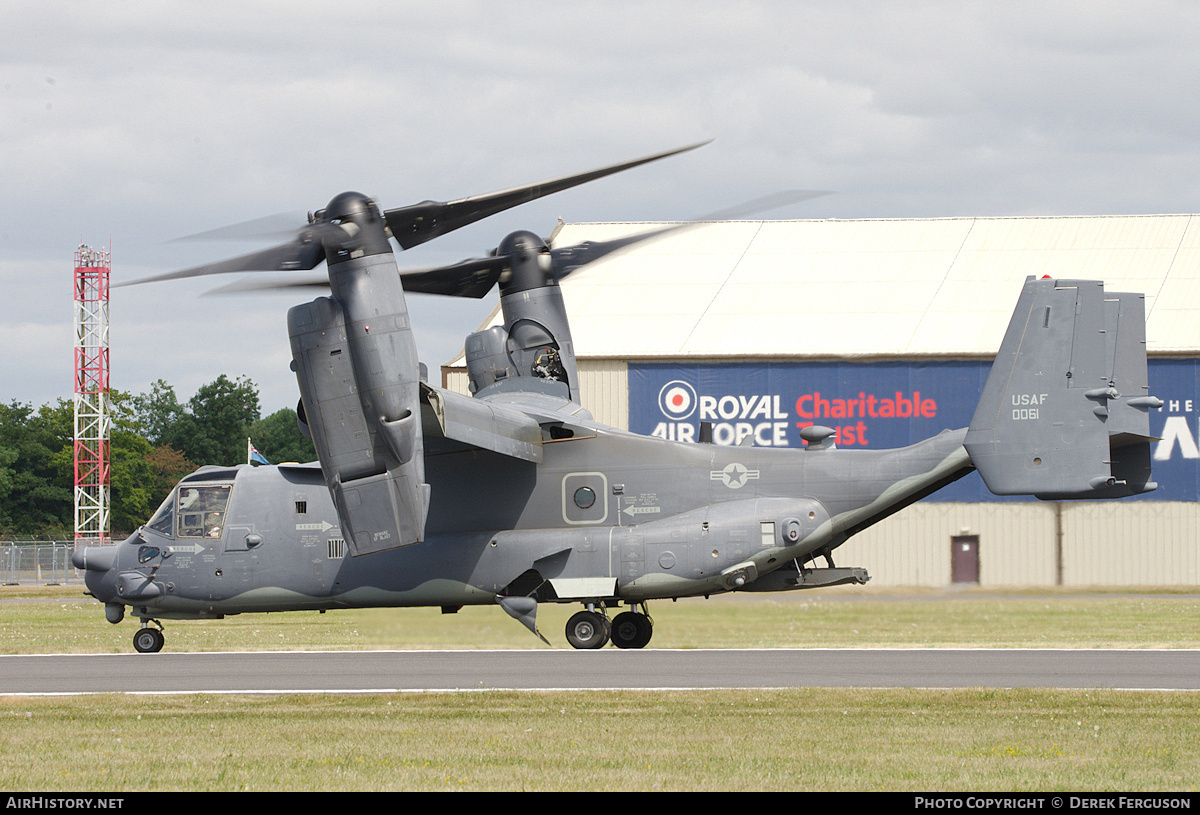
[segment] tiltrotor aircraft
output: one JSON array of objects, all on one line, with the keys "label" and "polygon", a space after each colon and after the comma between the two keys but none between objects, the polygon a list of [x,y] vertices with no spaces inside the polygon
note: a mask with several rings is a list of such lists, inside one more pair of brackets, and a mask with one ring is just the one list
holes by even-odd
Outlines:
[{"label": "tiltrotor aircraft", "polygon": [[[575,269],[631,241],[552,248],[532,232],[510,233],[488,257],[436,269],[399,272],[388,238],[406,249],[528,200],[669,155],[676,150],[574,176],[482,196],[383,210],[359,192],[338,194],[283,246],[155,279],[249,270],[310,270],[325,260],[330,295],[289,309],[288,320],[302,427],[314,443],[319,463],[201,468],[183,479],[145,526],[119,545],[79,549],[72,559],[113,624],[129,611],[142,622],[133,643],[140,652],[159,651],[165,643],[160,620],[216,618],[239,613],[367,607],[498,605],[540,637],[535,618],[539,603],[581,603],[565,630],[575,648],[644,648],[653,633],[648,601],[736,591],[784,591],[867,581],[866,570],[834,566],[830,553],[856,533],[977,468],[992,492],[1060,499],[1121,497],[1151,491],[1148,410],[1162,403],[1148,395],[1143,296],[1106,293],[1101,282],[1028,278],[970,425],[900,449],[836,449],[829,428],[807,427],[803,449],[732,446],[686,442],[641,436],[599,424],[580,404],[576,359],[558,282]],[[504,323],[469,335],[465,347],[472,397],[429,385],[421,374],[404,292],[481,297],[498,284]]]}]

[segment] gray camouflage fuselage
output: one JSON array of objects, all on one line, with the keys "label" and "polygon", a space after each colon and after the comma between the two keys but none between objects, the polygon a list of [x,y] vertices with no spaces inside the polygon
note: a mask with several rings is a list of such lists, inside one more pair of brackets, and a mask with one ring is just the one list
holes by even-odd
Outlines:
[{"label": "gray camouflage fuselage", "polygon": [[[424,542],[357,557],[345,557],[338,520],[318,466],[204,468],[186,479],[180,488],[233,483],[220,538],[178,539],[144,528],[118,549],[119,562],[106,571],[87,571],[87,586],[99,600],[129,603],[142,617],[189,618],[248,612],[371,606],[450,606],[495,603],[497,595],[528,588],[545,600],[617,599],[631,602],[749,588],[781,567],[794,578],[796,566],[841,544],[849,535],[970,471],[960,432],[947,432],[911,447],[894,450],[781,449],[689,444],[639,436],[577,419],[575,437],[546,442],[544,463],[520,462],[490,451],[469,450],[426,456],[426,470],[433,489]],[[156,547],[161,554],[138,564],[138,551]]]}]

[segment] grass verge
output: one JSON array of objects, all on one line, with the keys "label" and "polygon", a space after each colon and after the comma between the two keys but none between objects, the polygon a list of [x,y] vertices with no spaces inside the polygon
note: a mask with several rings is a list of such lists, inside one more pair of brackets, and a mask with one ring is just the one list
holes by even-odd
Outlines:
[{"label": "grass verge", "polygon": [[[905,590],[846,587],[782,595],[739,594],[650,603],[655,629],[652,648],[957,647],[1084,648],[1200,648],[1200,594],[1189,590]],[[506,648],[527,649],[547,647],[496,606],[480,606],[446,616],[437,609],[371,609],[239,615],[212,621],[165,621],[168,651]],[[115,626],[105,622],[102,605],[82,595],[82,587],[0,587],[0,653],[129,653],[137,622],[132,617]],[[538,612],[538,627],[555,647],[566,647],[562,629],[579,605],[543,605]]]},{"label": "grass verge", "polygon": [[[350,695],[0,697],[0,773],[6,790],[54,791],[423,790],[575,790],[1195,791],[1200,777],[1200,694],[1050,690],[883,690],[802,688],[791,690],[415,693]],[[956,591],[862,588],[779,596],[742,595],[652,604],[656,647],[951,647],[1200,648],[1200,598],[1190,590],[1098,590]],[[227,650],[546,647],[496,607],[444,615],[425,609],[246,615],[219,621],[167,622],[168,651]],[[75,587],[0,589],[0,651],[7,653],[128,652],[135,623],[107,624],[100,606]],[[566,618],[575,606],[548,606],[539,612],[540,629],[560,648]]]},{"label": "grass verge", "polygon": [[0,699],[0,771],[8,790],[141,791],[408,790],[645,791],[656,790],[1049,791],[1060,790],[1195,791],[1200,772],[1196,694],[1095,691],[1000,690],[919,691],[799,689],[762,691],[485,693],[240,697],[211,696]]}]

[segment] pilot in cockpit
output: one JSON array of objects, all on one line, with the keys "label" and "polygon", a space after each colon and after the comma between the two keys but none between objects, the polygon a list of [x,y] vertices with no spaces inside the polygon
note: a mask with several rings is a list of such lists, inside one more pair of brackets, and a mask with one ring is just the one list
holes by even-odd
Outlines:
[{"label": "pilot in cockpit", "polygon": [[551,346],[541,348],[537,352],[531,370],[532,376],[560,381],[566,381],[566,373],[558,349]]}]

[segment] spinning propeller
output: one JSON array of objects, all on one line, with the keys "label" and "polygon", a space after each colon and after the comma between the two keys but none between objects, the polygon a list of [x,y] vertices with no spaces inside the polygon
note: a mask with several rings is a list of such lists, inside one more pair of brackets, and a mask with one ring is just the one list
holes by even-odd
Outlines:
[{"label": "spinning propeller", "polygon": [[[663,228],[634,236],[598,242],[590,241],[572,246],[551,249],[545,240],[534,233],[522,231],[511,233],[487,256],[465,260],[446,266],[398,271],[405,292],[476,298],[483,298],[498,283],[507,288],[512,281],[519,279],[524,283],[518,290],[534,285],[546,285],[548,281],[558,282],[583,266],[626,246],[682,228],[685,224]],[[294,277],[287,280],[248,278],[211,290],[211,295],[297,288],[329,288],[328,278],[323,274],[305,277]]]},{"label": "spinning propeller", "polygon": [[[231,259],[124,283],[120,286],[237,272],[283,271],[299,272],[312,270],[323,261],[334,262],[352,257],[390,252],[389,236],[407,249],[520,204],[627,169],[698,148],[707,141],[637,159],[539,183],[448,202],[429,201],[381,212],[373,200],[358,192],[339,193],[324,209],[309,214],[309,223],[291,233],[289,240],[279,245]],[[827,194],[823,191],[792,191],[780,193],[699,219],[628,237],[550,249],[545,240],[530,232],[513,232],[485,257],[469,259],[446,266],[398,271],[404,291],[482,299],[498,283],[506,290],[515,285],[517,290],[560,281],[583,266],[627,246],[691,226],[702,220],[725,220]],[[212,293],[230,293],[293,288],[329,288],[327,274],[300,277],[247,279],[215,289]],[[253,235],[277,218],[265,218],[192,236],[198,238]]]},{"label": "spinning propeller", "polygon": [[[325,208],[309,215],[309,223],[299,229],[283,244],[232,259],[132,281],[120,286],[237,272],[262,271],[304,271],[314,269],[319,263],[391,251],[386,238],[394,238],[405,250],[515,206],[599,178],[700,147],[707,141],[577,174],[556,178],[530,185],[446,202],[429,201],[381,212],[373,200],[358,192],[339,193]],[[503,262],[494,256],[438,269],[418,270],[404,275],[412,278],[412,291],[482,297],[486,290],[476,294],[487,278],[494,284]],[[298,281],[295,285],[316,285],[315,281]],[[202,236],[210,237],[227,230],[216,230]]]}]

